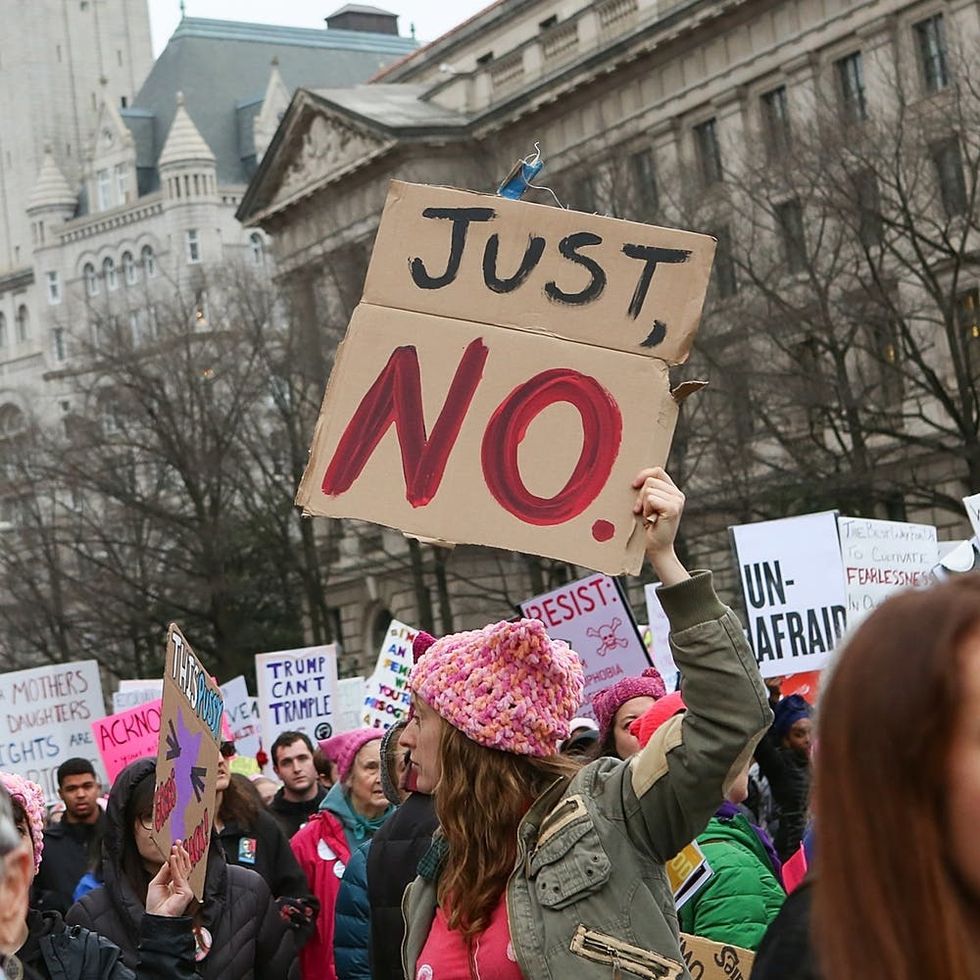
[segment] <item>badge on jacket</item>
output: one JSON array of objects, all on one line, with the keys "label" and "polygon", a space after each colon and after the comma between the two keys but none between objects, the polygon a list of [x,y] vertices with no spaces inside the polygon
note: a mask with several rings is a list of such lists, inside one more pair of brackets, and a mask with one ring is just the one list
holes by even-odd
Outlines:
[{"label": "badge on jacket", "polygon": [[257,842],[255,838],[245,837],[240,839],[238,857],[239,863],[244,865],[254,866],[256,861]]}]

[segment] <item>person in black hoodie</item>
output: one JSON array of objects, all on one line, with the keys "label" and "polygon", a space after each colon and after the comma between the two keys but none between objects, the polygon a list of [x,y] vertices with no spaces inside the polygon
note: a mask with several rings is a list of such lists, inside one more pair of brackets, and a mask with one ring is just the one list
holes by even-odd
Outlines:
[{"label": "person in black hoodie", "polygon": [[24,910],[43,850],[42,825],[45,798],[39,786],[16,775],[0,772],[0,794],[4,807],[0,820],[6,821],[8,809],[21,845],[14,851],[5,840],[0,889],[0,961],[8,977],[22,977],[26,980],[192,980],[196,975],[194,965],[194,944],[190,918],[183,915],[194,896],[187,881],[191,863],[185,849],[177,846],[149,884],[147,903],[150,911],[145,915],[140,933],[135,973],[123,963],[121,951],[112,942],[79,926],[69,927],[57,911]]},{"label": "person in black hoodie", "polygon": [[[205,980],[285,980],[297,961],[295,935],[277,911],[265,881],[253,871],[227,864],[217,839],[212,837],[206,872],[203,903],[191,905],[198,971]],[[118,945],[125,963],[132,968],[138,961],[139,936],[146,915],[145,904],[148,882],[161,863],[148,832],[152,817],[156,762],[145,758],[132,763],[120,773],[110,793],[103,849],[104,886],[85,895],[67,914],[67,921],[95,931]]]}]

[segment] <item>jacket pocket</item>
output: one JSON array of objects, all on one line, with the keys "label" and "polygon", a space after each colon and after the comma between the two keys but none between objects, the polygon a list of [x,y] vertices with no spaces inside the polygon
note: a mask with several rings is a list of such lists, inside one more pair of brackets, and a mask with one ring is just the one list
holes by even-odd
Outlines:
[{"label": "jacket pocket", "polygon": [[590,961],[608,965],[612,968],[612,977],[616,980],[626,975],[644,978],[648,980],[675,980],[681,976],[682,968],[680,964],[661,955],[625,942],[609,935],[579,925],[570,943],[570,951]]},{"label": "jacket pocket", "polygon": [[566,824],[530,855],[528,862],[528,873],[538,900],[542,906],[552,909],[561,909],[598,890],[608,881],[612,865],[601,844],[598,833],[590,816],[585,814]]}]

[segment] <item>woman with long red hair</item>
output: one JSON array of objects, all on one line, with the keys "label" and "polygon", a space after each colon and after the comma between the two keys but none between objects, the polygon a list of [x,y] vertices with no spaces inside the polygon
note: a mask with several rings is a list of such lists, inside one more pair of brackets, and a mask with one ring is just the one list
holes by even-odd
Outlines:
[{"label": "woman with long red hair", "polygon": [[820,698],[815,780],[817,843],[813,936],[823,977],[869,980],[971,980],[980,976],[980,947],[976,939],[980,917],[980,575],[971,575],[922,591],[904,593],[886,602],[860,626],[842,653]]},{"label": "woman with long red hair", "polygon": [[407,980],[543,980],[557,976],[585,980],[623,976],[690,979],[679,948],[677,918],[664,864],[704,828],[771,719],[765,690],[737,617],[714,596],[709,572],[687,573],[672,547],[685,498],[663,470],[658,467],[637,475],[635,512],[645,528],[647,554],[663,586],[659,596],[671,622],[671,638],[688,712],[667,722],[643,750],[627,761],[604,757],[585,766],[556,753],[584,694],[582,664],[564,642],[550,639],[538,620],[506,622],[438,639],[412,669],[413,716],[402,736],[422,791],[433,793],[440,827],[403,901],[406,925],[402,962]]}]

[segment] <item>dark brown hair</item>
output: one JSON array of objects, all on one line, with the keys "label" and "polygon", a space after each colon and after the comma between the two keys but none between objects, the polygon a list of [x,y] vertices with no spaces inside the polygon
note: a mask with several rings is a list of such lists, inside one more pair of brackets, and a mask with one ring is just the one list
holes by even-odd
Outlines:
[{"label": "dark brown hair", "polygon": [[572,777],[581,766],[578,761],[556,755],[544,758],[521,756],[483,747],[444,722],[440,746],[441,776],[435,791],[436,812],[449,848],[449,858],[438,884],[439,903],[447,912],[449,928],[461,930],[468,942],[487,927],[515,865],[517,850],[517,828],[532,802],[559,777]]},{"label": "dark brown hair", "polygon": [[926,590],[905,593],[886,602],[862,624],[845,648],[820,700],[815,772],[815,806],[818,839],[814,903],[814,928],[823,976],[866,980],[912,980],[926,976],[962,980],[980,976],[980,961],[973,936],[977,904],[957,878],[950,855],[945,808],[948,760],[961,709],[961,657],[966,639],[980,630],[980,575],[970,575]]},{"label": "dark brown hair", "polygon": [[135,822],[140,819],[145,823],[152,819],[155,787],[155,769],[149,768],[142,777],[133,783],[123,809],[123,825],[121,829],[121,852],[119,863],[122,875],[128,883],[134,895],[144,904],[148,885],[152,877],[146,869],[139,852],[134,829]]},{"label": "dark brown hair", "polygon": [[261,797],[248,778],[239,773],[231,773],[229,783],[222,795],[219,817],[226,823],[233,822],[244,831],[254,830],[262,804]]}]

